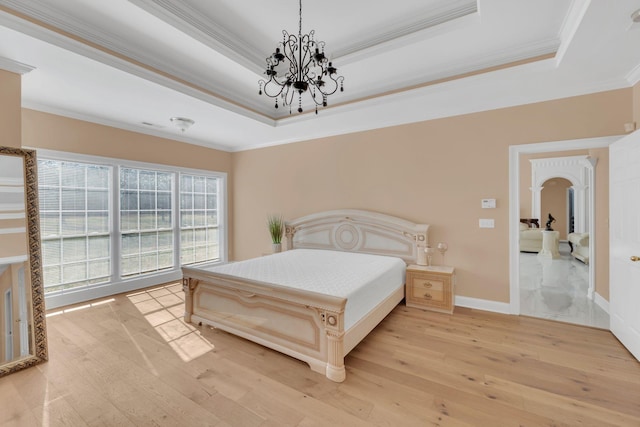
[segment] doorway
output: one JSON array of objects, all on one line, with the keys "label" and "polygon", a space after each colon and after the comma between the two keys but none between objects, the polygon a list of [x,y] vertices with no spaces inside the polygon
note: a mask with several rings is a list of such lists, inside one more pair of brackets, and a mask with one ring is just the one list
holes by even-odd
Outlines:
[{"label": "doorway", "polygon": [[[510,201],[510,308],[512,314],[523,315],[521,296],[521,283],[522,272],[526,275],[527,271],[521,271],[521,254],[519,248],[521,205],[522,197],[531,197],[529,193],[524,195],[523,186],[520,178],[521,172],[520,161],[522,155],[549,153],[549,157],[555,156],[555,152],[597,149],[605,148],[620,137],[606,137],[587,139],[541,143],[515,146],[511,146],[509,155]],[[590,262],[585,271],[588,297],[592,307],[597,304],[598,310],[604,310],[608,318],[608,300],[595,292],[595,284],[596,270],[598,263],[595,255],[596,237],[594,231],[595,216],[592,211],[588,221],[586,217],[579,218],[590,238]],[[546,269],[541,263],[536,266],[538,275],[538,286],[546,274],[548,278],[562,269],[561,262],[547,263]],[[538,289],[542,298],[547,298],[547,302],[556,308],[561,308],[569,301],[558,298],[553,292],[547,292],[542,296],[542,291],[550,289]],[[590,184],[587,192],[582,195],[584,199],[594,200],[594,183]],[[568,246],[564,241],[560,246],[560,251],[568,258],[567,262],[572,262]],[[538,262],[539,258],[534,254],[529,254],[529,262]],[[539,224],[543,227],[547,218]],[[603,262],[607,261],[607,257],[603,257]],[[569,280],[566,277],[558,280]],[[561,317],[554,320],[563,320]],[[565,216],[564,212],[558,214]]]}]

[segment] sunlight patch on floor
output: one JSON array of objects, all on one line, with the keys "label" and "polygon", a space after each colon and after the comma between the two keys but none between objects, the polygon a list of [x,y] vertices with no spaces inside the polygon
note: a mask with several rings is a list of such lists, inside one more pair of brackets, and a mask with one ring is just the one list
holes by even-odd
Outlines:
[{"label": "sunlight patch on floor", "polygon": [[215,348],[213,344],[202,338],[198,329],[183,321],[184,309],[184,294],[180,283],[172,284],[127,295],[129,300],[144,316],[147,321],[178,355],[183,361],[188,362],[207,353]]},{"label": "sunlight patch on floor", "polygon": [[115,301],[114,297],[108,299],[102,300],[78,306],[74,306],[69,308],[47,313],[45,317],[51,317],[59,315],[89,308],[95,307]]}]

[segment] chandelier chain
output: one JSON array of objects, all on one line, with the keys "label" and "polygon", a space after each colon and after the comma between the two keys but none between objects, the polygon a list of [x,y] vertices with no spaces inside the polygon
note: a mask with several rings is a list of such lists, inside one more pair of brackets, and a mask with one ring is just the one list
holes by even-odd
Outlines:
[{"label": "chandelier chain", "polygon": [[302,35],[302,0],[299,0],[299,36],[301,39]]}]

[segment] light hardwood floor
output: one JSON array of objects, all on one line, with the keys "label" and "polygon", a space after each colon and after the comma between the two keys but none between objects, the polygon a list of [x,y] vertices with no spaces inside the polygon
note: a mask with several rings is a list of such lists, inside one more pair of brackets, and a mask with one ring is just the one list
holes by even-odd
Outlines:
[{"label": "light hardwood floor", "polygon": [[509,316],[458,308],[453,315],[428,312],[399,305],[346,359],[347,379],[339,385],[312,371],[303,363],[247,341],[208,327],[196,328],[181,321],[183,295],[177,283],[130,295],[120,295],[108,300],[51,313],[48,319],[50,362],[0,379],[0,425],[30,426],[93,425],[111,426],[152,425],[179,426],[432,426],[576,426],[640,426],[640,365],[607,331],[537,319]]}]

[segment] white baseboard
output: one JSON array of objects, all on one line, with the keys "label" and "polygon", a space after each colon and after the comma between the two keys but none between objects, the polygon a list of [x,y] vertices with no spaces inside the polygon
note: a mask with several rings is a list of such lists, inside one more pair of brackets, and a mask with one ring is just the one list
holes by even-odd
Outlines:
[{"label": "white baseboard", "polygon": [[511,314],[510,308],[510,304],[501,302],[494,301],[461,296],[455,296],[455,305],[458,306],[475,309],[505,314]]},{"label": "white baseboard", "polygon": [[603,309],[608,315],[609,313],[609,302],[596,292],[595,294],[594,301],[597,305]]}]

